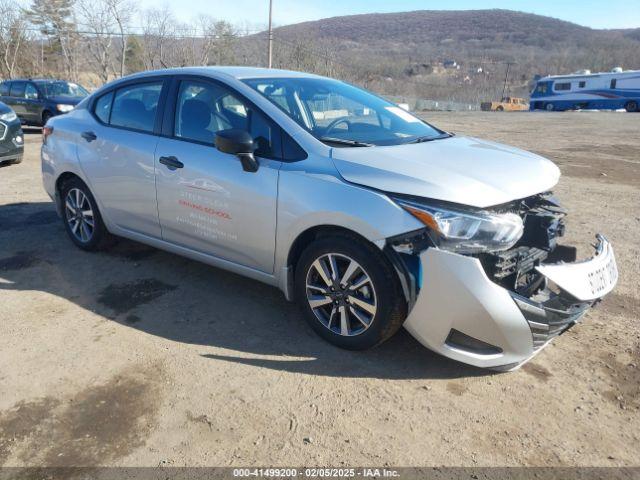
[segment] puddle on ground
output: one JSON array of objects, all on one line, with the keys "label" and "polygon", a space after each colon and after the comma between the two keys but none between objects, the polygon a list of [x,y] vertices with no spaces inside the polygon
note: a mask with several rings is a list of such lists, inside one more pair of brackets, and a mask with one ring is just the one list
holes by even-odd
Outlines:
[{"label": "puddle on ground", "polygon": [[40,258],[36,257],[35,252],[19,252],[12,256],[0,259],[0,272],[23,270],[31,267],[41,262]]},{"label": "puddle on ground", "polygon": [[521,367],[524,372],[546,383],[552,375],[548,369],[541,365],[537,364],[533,362],[529,362]]},{"label": "puddle on ground", "polygon": [[0,231],[4,231],[31,226],[45,225],[60,221],[53,204],[47,204],[48,208],[44,208],[39,210],[33,211],[36,207],[32,204],[26,203],[15,203],[17,204],[4,205],[0,210]]},{"label": "puddle on ground", "polygon": [[111,309],[117,314],[125,313],[139,306],[147,303],[158,298],[167,293],[176,289],[177,287],[173,285],[169,285],[155,279],[143,279],[120,284],[112,284],[103,289],[98,298],[98,302]]},{"label": "puddle on ground", "polygon": [[161,368],[155,365],[146,372],[131,372],[112,377],[107,383],[86,388],[68,399],[62,400],[50,397],[39,398],[28,402],[23,401],[0,413],[0,465],[4,464],[10,456],[16,455],[19,460],[27,464],[40,464],[49,467],[74,466],[91,466],[108,464],[131,453],[145,444],[151,425],[154,421],[159,405],[156,379],[162,376]]}]

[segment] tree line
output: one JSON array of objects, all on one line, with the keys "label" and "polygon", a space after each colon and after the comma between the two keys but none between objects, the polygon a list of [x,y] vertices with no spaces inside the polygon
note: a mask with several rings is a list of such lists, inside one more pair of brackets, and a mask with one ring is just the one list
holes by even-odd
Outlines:
[{"label": "tree line", "polygon": [[[168,7],[154,8],[139,11],[133,0],[33,0],[28,8],[22,8],[13,0],[0,0],[0,78],[29,77],[56,77],[97,86],[118,77],[144,70],[192,65],[213,65],[234,62],[234,43],[241,34],[241,29],[223,20],[219,20],[207,15],[199,15],[190,23],[180,23]],[[142,24],[133,26],[134,19]]]}]

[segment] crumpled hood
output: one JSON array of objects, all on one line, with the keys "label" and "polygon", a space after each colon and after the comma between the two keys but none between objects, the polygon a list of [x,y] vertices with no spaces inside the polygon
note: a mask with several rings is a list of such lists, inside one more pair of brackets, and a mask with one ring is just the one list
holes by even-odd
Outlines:
[{"label": "crumpled hood", "polygon": [[342,177],[350,182],[388,192],[429,198],[482,208],[500,204],[549,190],[558,182],[560,172],[557,166],[547,159],[526,151],[492,142],[466,137],[455,137],[423,143],[383,147],[357,148],[334,148],[332,152],[334,164]]}]

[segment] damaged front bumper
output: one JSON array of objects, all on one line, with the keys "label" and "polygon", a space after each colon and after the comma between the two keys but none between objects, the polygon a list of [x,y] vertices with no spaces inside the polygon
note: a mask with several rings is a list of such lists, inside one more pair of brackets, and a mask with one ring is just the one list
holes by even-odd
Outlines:
[{"label": "damaged front bumper", "polygon": [[535,269],[545,277],[544,286],[535,294],[529,297],[522,296],[497,284],[488,277],[479,259],[429,247],[419,255],[418,292],[413,308],[403,326],[426,347],[449,358],[480,367],[507,370],[520,366],[556,337],[574,325],[586,311],[614,288],[618,275],[613,248],[604,237],[598,235],[595,255],[587,261],[573,263],[543,264]]}]

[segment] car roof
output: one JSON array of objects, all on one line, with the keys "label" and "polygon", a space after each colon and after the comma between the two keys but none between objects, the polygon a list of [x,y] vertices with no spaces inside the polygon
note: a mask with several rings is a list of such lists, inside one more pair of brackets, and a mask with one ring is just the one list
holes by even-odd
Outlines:
[{"label": "car roof", "polygon": [[231,77],[240,80],[244,79],[263,78],[323,78],[323,77],[309,73],[287,70],[262,68],[258,67],[230,66],[208,66],[206,67],[186,67],[147,71],[123,77],[125,79],[143,78],[148,76],[163,75],[175,75],[184,74],[199,75],[217,77]]},{"label": "car roof", "polygon": [[11,79],[7,79],[7,81],[29,81],[48,82],[68,82],[65,80],[56,79],[48,78],[13,78]]}]

